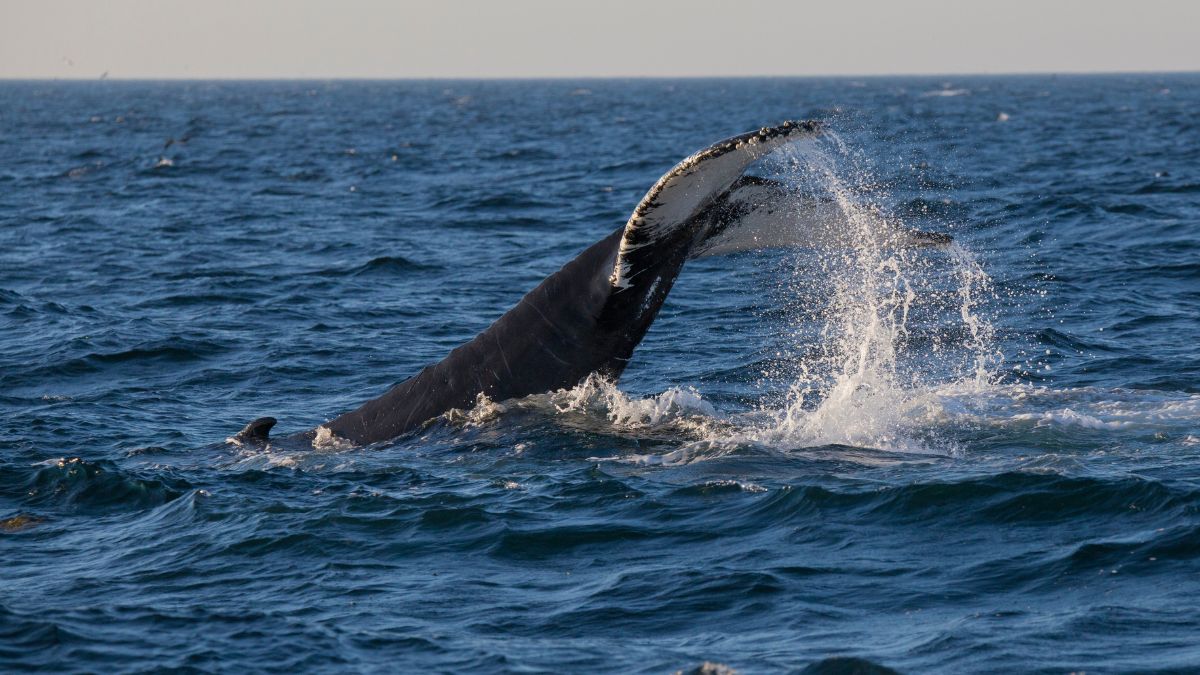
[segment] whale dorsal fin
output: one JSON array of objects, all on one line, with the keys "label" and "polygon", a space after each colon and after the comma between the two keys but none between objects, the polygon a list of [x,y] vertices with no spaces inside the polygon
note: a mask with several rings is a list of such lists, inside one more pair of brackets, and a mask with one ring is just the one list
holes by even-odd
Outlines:
[{"label": "whale dorsal fin", "polygon": [[611,279],[612,285],[619,291],[631,287],[637,275],[655,262],[657,256],[653,244],[678,237],[694,236],[697,222],[695,217],[735,183],[748,166],[786,142],[817,135],[821,127],[814,121],[795,122],[790,121],[774,127],[766,127],[721,141],[689,156],[658,180],[637,206],[626,225]]},{"label": "whale dorsal fin", "polygon": [[264,443],[268,441],[270,429],[275,425],[277,420],[272,417],[263,417],[254,420],[246,425],[239,433],[234,436],[234,440],[239,442]]}]

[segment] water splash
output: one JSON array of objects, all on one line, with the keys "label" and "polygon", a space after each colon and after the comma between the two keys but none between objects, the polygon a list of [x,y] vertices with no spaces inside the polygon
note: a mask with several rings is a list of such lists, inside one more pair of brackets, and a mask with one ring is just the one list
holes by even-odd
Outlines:
[{"label": "water splash", "polygon": [[503,416],[524,412],[553,417],[557,424],[600,433],[615,433],[636,437],[663,437],[675,439],[702,439],[717,436],[718,430],[731,428],[723,415],[693,387],[672,387],[659,394],[643,398],[626,394],[611,380],[593,373],[574,387],[497,403],[481,394],[471,408],[464,410],[452,409],[438,419],[449,425],[466,429],[484,428]]},{"label": "water splash", "polygon": [[454,411],[446,420],[470,426],[485,424],[513,407],[554,415],[560,423],[606,432],[638,436],[665,434],[688,441],[667,455],[633,457],[640,462],[676,464],[717,457],[750,446],[771,451],[837,445],[912,453],[957,454],[958,444],[937,434],[970,397],[983,395],[996,384],[1003,357],[995,345],[995,330],[982,309],[995,295],[992,281],[968,249],[956,242],[936,249],[911,246],[914,242],[933,243],[936,239],[915,237],[909,224],[887,213],[887,194],[864,163],[837,134],[829,132],[820,143],[792,147],[775,166],[780,177],[799,197],[795,209],[811,209],[816,203],[829,218],[796,218],[797,227],[822,228],[813,236],[784,238],[820,242],[816,248],[798,249],[792,255],[790,276],[780,285],[779,303],[789,309],[777,361],[763,375],[764,396],[758,409],[742,414],[720,413],[693,388],[674,388],[647,398],[630,397],[613,384],[594,375],[573,388],[499,404],[481,399],[471,411]]},{"label": "water splash", "polygon": [[820,208],[822,219],[796,217],[796,227],[818,228],[814,237],[782,237],[819,243],[791,253],[790,274],[780,286],[779,304],[789,308],[777,360],[763,375],[764,397],[757,409],[743,414],[719,412],[692,387],[674,387],[648,398],[631,397],[606,380],[593,375],[573,388],[501,403],[481,397],[471,409],[446,413],[444,422],[466,428],[485,427],[497,418],[519,410],[551,415],[561,424],[634,437],[666,436],[686,442],[666,456],[637,458],[648,463],[683,463],[716,457],[751,446],[771,452],[830,445],[924,454],[958,454],[958,443],[938,435],[971,397],[983,397],[996,383],[1003,358],[996,346],[995,329],[982,310],[996,296],[991,279],[969,250],[959,243],[930,247],[938,238],[914,236],[913,228],[886,208],[888,195],[861,158],[836,133],[830,132],[820,142],[790,147],[776,164],[777,176],[797,194],[796,209]]},{"label": "water splash", "polygon": [[700,393],[692,387],[673,387],[656,396],[645,398],[631,398],[610,381],[593,374],[575,388],[551,393],[550,400],[559,413],[600,411],[615,427],[633,429],[655,427],[691,416],[717,418],[719,414],[711,404],[703,399]]},{"label": "water splash", "polygon": [[994,294],[990,277],[961,244],[954,244],[939,253],[903,247],[899,235],[910,229],[884,209],[886,193],[838,134],[830,133],[826,141],[786,155],[782,176],[799,190],[835,204],[842,217],[825,226],[845,228],[836,239],[849,245],[817,252],[797,253],[792,276],[782,291],[800,298],[789,328],[794,359],[784,359],[777,371],[766,373],[768,381],[783,375],[791,380],[782,408],[763,408],[769,422],[747,434],[747,439],[776,446],[846,445],[912,452],[955,452],[954,444],[938,443],[928,423],[939,407],[933,390],[949,384],[983,389],[993,384],[1003,357],[995,347],[994,328],[981,311],[981,304]]}]

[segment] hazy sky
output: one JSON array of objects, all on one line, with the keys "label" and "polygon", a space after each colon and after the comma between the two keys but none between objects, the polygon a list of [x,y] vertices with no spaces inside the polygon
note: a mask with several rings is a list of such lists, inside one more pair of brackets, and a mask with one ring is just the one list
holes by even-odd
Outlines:
[{"label": "hazy sky", "polygon": [[557,0],[0,0],[0,78],[54,77],[95,78],[107,71],[111,77],[161,78],[500,77],[772,75],[1200,70],[1200,0],[831,0],[827,2],[772,0]]}]

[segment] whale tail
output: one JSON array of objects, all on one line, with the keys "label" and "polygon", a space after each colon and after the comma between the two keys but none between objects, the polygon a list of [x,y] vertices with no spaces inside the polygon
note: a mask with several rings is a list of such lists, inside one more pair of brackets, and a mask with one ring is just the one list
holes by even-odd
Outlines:
[{"label": "whale tail", "polygon": [[751,164],[785,143],[815,136],[821,131],[816,122],[789,122],[726,139],[684,159],[655,183],[633,212],[627,223],[579,255],[523,297],[519,303],[475,338],[381,396],[323,425],[331,434],[361,445],[396,437],[453,408],[470,408],[480,394],[499,401],[573,386],[593,372],[618,377],[651,324],[694,245],[703,238],[697,216],[728,190]]},{"label": "whale tail", "polygon": [[[686,260],[702,255],[778,245],[801,245],[808,204],[791,202],[781,183],[743,175],[749,166],[783,144],[815,139],[822,131],[816,122],[788,122],[723,140],[684,159],[656,182],[637,206],[627,223],[577,256],[527,294],[510,310],[476,337],[377,398],[326,423],[316,430],[359,445],[387,440],[410,431],[453,408],[469,408],[483,396],[498,401],[572,387],[594,372],[614,379],[620,375],[657,314]],[[264,442],[271,423],[252,422],[238,437]],[[912,239],[915,245],[935,244],[935,234]]]}]

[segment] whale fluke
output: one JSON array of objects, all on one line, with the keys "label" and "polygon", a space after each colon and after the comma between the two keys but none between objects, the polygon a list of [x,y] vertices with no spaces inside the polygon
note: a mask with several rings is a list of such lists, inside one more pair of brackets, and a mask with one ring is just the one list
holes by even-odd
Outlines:
[{"label": "whale fluke", "polygon": [[[572,387],[594,372],[615,380],[620,375],[657,314],[686,260],[700,256],[780,245],[844,245],[849,239],[837,222],[830,204],[796,197],[776,181],[743,175],[750,165],[786,142],[814,138],[822,131],[816,122],[790,122],[726,139],[688,157],[659,179],[642,199],[625,225],[591,246],[531,290],[511,309],[476,337],[382,395],[300,436],[320,443],[331,438],[361,444],[388,440],[413,430],[453,408],[468,409],[483,396],[498,401]],[[266,441],[274,419],[264,418],[248,425],[235,440]],[[899,231],[899,245],[934,245],[940,235]],[[812,234],[821,228],[834,234]]]},{"label": "whale fluke", "polygon": [[470,408],[481,394],[497,401],[572,387],[593,372],[613,378],[619,376],[654,319],[693,247],[703,240],[701,213],[734,184],[749,165],[789,140],[814,136],[820,131],[816,122],[788,122],[724,140],[689,156],[658,180],[637,206],[626,225],[595,244],[528,293],[517,305],[469,342],[376,399],[321,426],[334,436],[359,444],[387,440],[411,430],[453,408]]},{"label": "whale fluke", "polygon": [[[695,258],[769,248],[851,248],[862,243],[863,231],[849,222],[842,207],[834,201],[805,195],[779,181],[752,175],[744,175],[697,217],[703,234],[702,241],[691,249],[690,257]],[[866,225],[879,244],[906,248],[947,246],[953,239],[948,235],[898,227],[892,219],[874,218]]]}]

